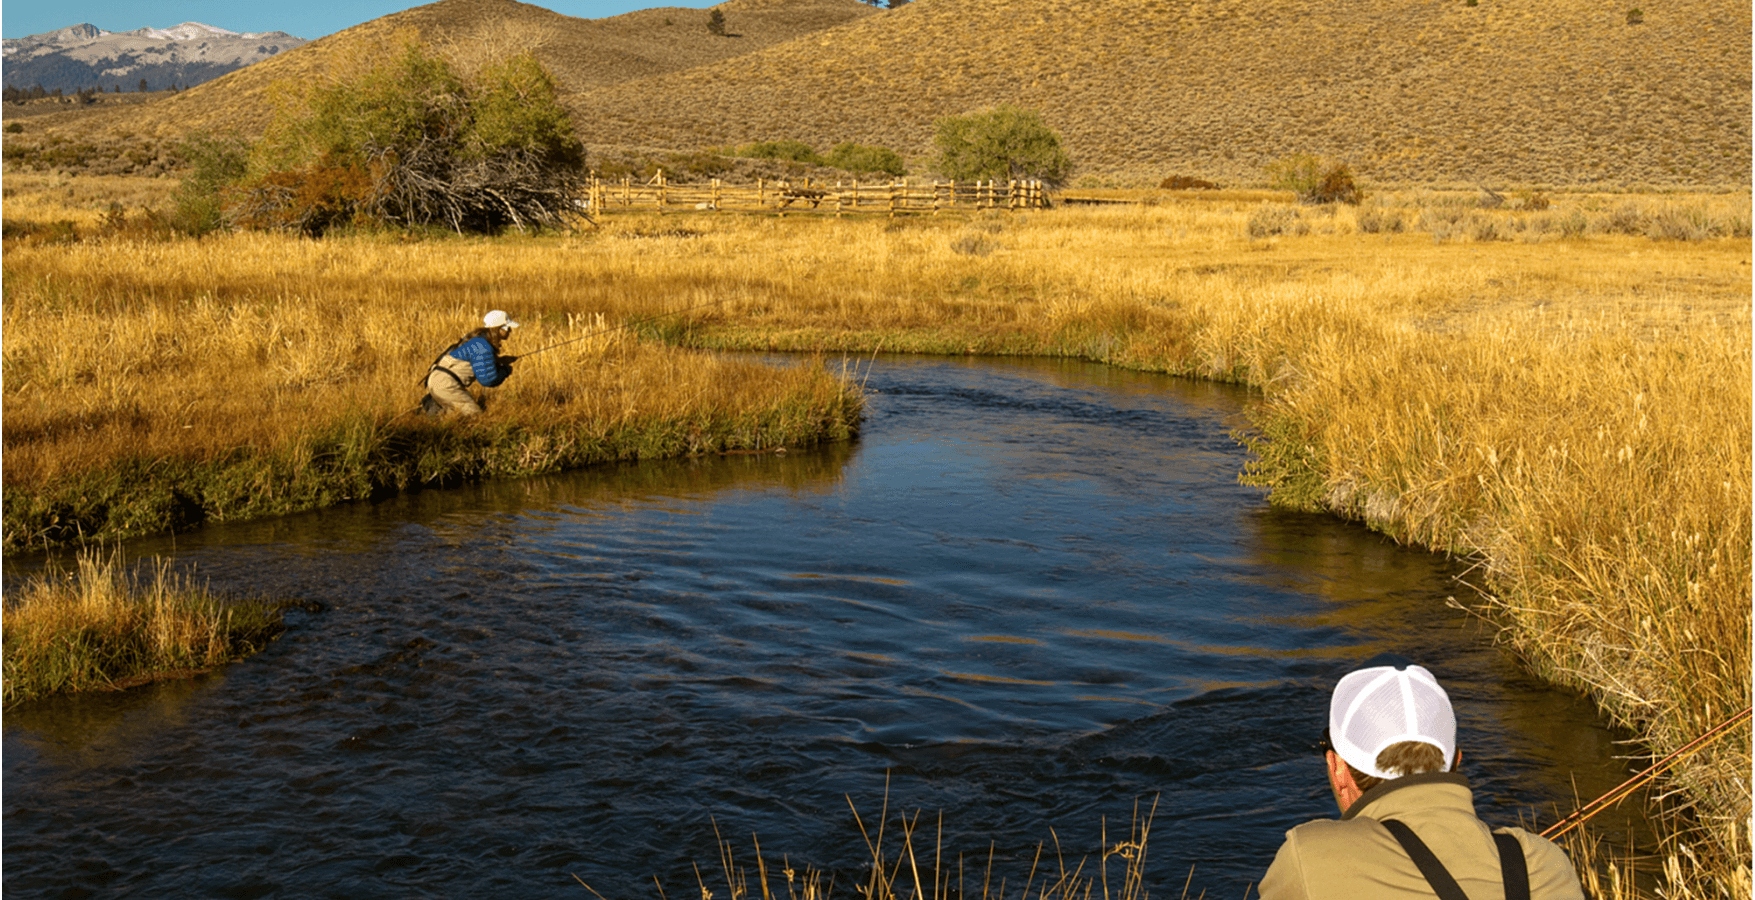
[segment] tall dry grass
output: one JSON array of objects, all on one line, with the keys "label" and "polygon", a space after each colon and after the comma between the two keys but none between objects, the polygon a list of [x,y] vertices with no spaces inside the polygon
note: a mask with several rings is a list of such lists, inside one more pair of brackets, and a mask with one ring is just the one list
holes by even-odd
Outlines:
[{"label": "tall dry grass", "polygon": [[[872,900],[1143,900],[1152,892],[1143,877],[1156,799],[1148,810],[1134,809],[1126,834],[1112,839],[1105,819],[1095,860],[1085,855],[1070,860],[1057,834],[1038,844],[1026,870],[1019,872],[996,871],[993,847],[984,855],[944,847],[942,811],[929,834],[919,810],[898,815],[892,824],[887,794],[884,805],[871,825],[848,798],[868,856],[863,884],[851,885],[852,894]],[[781,894],[772,882],[782,876],[786,900],[828,900],[837,894],[833,876],[813,867],[799,872],[785,856],[773,871],[757,837],[751,836],[756,860],[754,873],[741,861],[733,844],[722,836],[715,821],[714,828],[719,854],[719,877],[711,883],[696,865],[696,879],[701,898],[711,900],[723,886],[730,900],[772,900]],[[602,896],[576,875],[574,879],[601,900]],[[1178,898],[1188,900],[1190,883],[1185,883]]]},{"label": "tall dry grass", "polygon": [[[124,449],[197,456],[298,441],[303,423],[354,408],[383,417],[413,402],[412,374],[485,308],[505,308],[526,321],[510,353],[658,311],[700,307],[643,331],[674,346],[843,352],[1049,353],[1256,385],[1263,391],[1249,436],[1260,457],[1248,475],[1282,502],[1359,518],[1395,536],[1474,559],[1486,597],[1471,599],[1505,625],[1504,640],[1541,674],[1588,692],[1662,755],[1747,705],[1750,697],[1750,252],[1747,195],[1558,195],[1491,208],[1472,192],[1387,194],[1358,209],[1288,208],[1302,228],[1259,234],[1260,197],[1210,193],[1147,205],[918,218],[784,219],[720,215],[610,216],[596,229],[554,238],[402,241],[365,237],[319,243],[237,234],[200,242],[117,241],[65,244],[15,240],[6,250],[4,382],[8,494]],[[526,422],[581,403],[585,422],[630,422],[650,408],[689,418],[729,409],[759,419],[749,394],[805,392],[796,419],[833,423],[844,384],[819,373],[783,375],[635,340],[627,334],[529,359],[496,399],[496,415]],[[1746,727],[1674,777],[1678,858],[1708,860],[1692,880],[1747,897],[1750,742]]]},{"label": "tall dry grass", "polygon": [[4,704],[9,705],[51,694],[127,687],[175,674],[202,671],[254,653],[282,631],[279,609],[263,601],[222,601],[175,573],[163,559],[145,573],[131,573],[118,554],[90,550],[80,553],[72,571],[52,570],[8,589],[4,607]]}]

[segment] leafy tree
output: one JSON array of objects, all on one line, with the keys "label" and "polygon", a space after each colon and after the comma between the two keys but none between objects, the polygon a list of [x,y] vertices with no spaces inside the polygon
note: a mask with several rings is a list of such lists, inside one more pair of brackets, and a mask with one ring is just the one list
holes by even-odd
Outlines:
[{"label": "leafy tree", "polygon": [[252,154],[250,169],[227,202],[227,218],[247,226],[294,229],[314,236],[340,225],[442,225],[457,231],[494,232],[508,226],[559,225],[582,215],[580,202],[586,189],[585,154],[559,101],[554,81],[528,51],[486,66],[466,82],[443,59],[408,41],[399,54],[383,59],[358,77],[314,90],[284,111]]},{"label": "leafy tree", "polygon": [[988,111],[939,119],[936,124],[935,144],[940,154],[936,164],[939,171],[956,180],[1038,179],[1050,185],[1062,184],[1072,169],[1072,162],[1062,147],[1058,135],[1045,124],[1038,112],[1003,104]]}]

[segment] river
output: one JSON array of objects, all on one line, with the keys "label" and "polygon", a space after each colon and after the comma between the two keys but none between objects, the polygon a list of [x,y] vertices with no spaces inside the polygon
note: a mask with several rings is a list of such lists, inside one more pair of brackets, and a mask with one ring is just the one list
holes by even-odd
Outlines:
[{"label": "river", "polygon": [[[696,867],[717,900],[733,898],[721,871],[721,839],[759,896],[756,840],[777,896],[787,891],[782,865],[833,881],[831,896],[854,898],[870,872],[865,837],[883,823],[886,859],[901,848],[898,816],[918,813],[917,860],[962,858],[962,892],[978,894],[987,865],[1016,897],[1039,845],[1074,866],[1154,807],[1145,870],[1152,895],[1244,896],[1292,824],[1334,812],[1317,752],[1329,690],[1340,674],[1370,662],[1421,662],[1450,689],[1481,814],[1494,823],[1546,822],[1625,777],[1624,749],[1583,698],[1533,682],[1493,641],[1492,628],[1446,600],[1472,598],[1463,563],[1406,547],[1334,518],[1277,511],[1235,479],[1247,455],[1229,436],[1250,396],[1243,389],[1066,361],[883,357],[858,362],[870,413],[857,441],[793,452],[632,464],[409,496],[129,543],[130,556],[168,556],[216,589],[311,601],[268,651],[198,679],[23,705],[4,716],[4,853],[7,896],[212,897],[514,896],[648,898],[700,896]],[[1638,817],[1616,812],[1608,835],[1643,834]],[[8,560],[10,578],[41,560]]]}]

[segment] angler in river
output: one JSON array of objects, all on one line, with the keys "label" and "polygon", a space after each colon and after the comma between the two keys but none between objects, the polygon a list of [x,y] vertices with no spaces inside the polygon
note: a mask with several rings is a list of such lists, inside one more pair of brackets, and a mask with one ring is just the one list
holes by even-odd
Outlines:
[{"label": "angler in river", "polygon": [[468,388],[476,382],[487,388],[501,385],[512,373],[511,364],[518,357],[501,355],[503,341],[520,325],[501,310],[492,310],[484,316],[483,327],[475,329],[441,353],[431,366],[426,378],[428,393],[422,400],[422,408],[430,416],[452,411],[464,415],[474,415],[482,412],[482,408]]}]

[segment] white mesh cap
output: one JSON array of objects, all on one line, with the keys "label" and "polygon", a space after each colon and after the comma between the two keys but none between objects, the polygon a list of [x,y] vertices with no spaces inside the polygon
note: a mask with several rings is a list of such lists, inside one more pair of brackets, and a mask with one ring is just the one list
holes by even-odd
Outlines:
[{"label": "white mesh cap", "polygon": [[1338,756],[1356,769],[1375,777],[1389,779],[1400,777],[1403,773],[1378,770],[1377,755],[1392,744],[1408,741],[1422,742],[1440,748],[1447,768],[1456,755],[1456,720],[1448,696],[1429,671],[1415,664],[1402,669],[1386,666],[1358,670],[1343,677],[1334,689],[1329,716],[1330,740]]},{"label": "white mesh cap", "polygon": [[509,327],[514,328],[519,327],[519,323],[510,319],[507,313],[501,310],[492,310],[484,316],[484,325],[489,328]]}]

